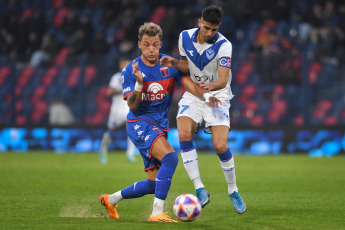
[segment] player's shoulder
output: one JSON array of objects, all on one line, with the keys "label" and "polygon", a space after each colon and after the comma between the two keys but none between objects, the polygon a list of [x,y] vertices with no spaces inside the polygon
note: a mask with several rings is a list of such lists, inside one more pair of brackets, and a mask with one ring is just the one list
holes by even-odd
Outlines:
[{"label": "player's shoulder", "polygon": [[217,42],[223,42],[223,44],[221,46],[224,48],[228,49],[232,49],[232,44],[225,36],[218,32],[219,36],[218,37]]},{"label": "player's shoulder", "polygon": [[191,38],[192,36],[198,29],[199,28],[193,28],[191,29],[184,30],[179,34],[182,35],[184,33],[188,33]]},{"label": "player's shoulder", "polygon": [[218,37],[217,42],[224,40],[225,40],[225,43],[227,43],[231,45],[231,43],[225,36],[218,32]]}]

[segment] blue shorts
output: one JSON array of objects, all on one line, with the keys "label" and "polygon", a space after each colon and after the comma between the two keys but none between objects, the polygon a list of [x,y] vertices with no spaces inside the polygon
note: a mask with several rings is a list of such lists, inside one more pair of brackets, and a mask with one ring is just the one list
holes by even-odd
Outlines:
[{"label": "blue shorts", "polygon": [[166,136],[166,133],[156,124],[150,121],[142,119],[137,120],[128,120],[126,128],[128,135],[130,139],[138,149],[143,159],[144,165],[144,170],[147,171],[151,169],[156,167],[160,167],[161,162],[152,157],[151,152],[153,145],[157,139],[161,136]]}]

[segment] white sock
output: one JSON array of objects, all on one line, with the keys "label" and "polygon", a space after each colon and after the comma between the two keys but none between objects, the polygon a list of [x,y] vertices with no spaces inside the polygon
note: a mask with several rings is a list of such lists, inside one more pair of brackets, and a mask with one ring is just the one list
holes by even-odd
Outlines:
[{"label": "white sock", "polygon": [[204,188],[204,186],[201,180],[200,175],[198,164],[198,157],[197,153],[195,149],[192,150],[187,152],[180,153],[183,160],[183,164],[191,180],[193,181],[195,189],[202,188]]},{"label": "white sock", "polygon": [[109,145],[111,141],[111,137],[108,132],[105,132],[102,137],[101,146],[100,154],[105,157],[107,157],[108,149]]},{"label": "white sock", "polygon": [[135,150],[135,146],[131,140],[130,140],[128,136],[127,141],[127,150],[126,152],[127,158],[133,158],[134,156]]},{"label": "white sock", "polygon": [[164,202],[166,201],[155,197],[154,200],[152,214],[152,216],[159,214],[163,214]]},{"label": "white sock", "polygon": [[227,182],[228,184],[228,194],[230,194],[234,192],[234,191],[238,192],[238,189],[236,183],[236,179],[234,161],[234,157],[233,157],[228,161],[224,162],[220,161],[221,168],[222,168]]},{"label": "white sock", "polygon": [[123,200],[123,198],[121,194],[121,191],[118,191],[110,195],[109,196],[109,202],[111,205],[115,205],[122,200]]}]

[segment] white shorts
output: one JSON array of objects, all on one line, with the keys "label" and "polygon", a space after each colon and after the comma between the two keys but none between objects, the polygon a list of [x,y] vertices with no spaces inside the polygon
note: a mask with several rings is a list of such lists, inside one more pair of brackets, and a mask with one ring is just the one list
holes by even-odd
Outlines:
[{"label": "white shorts", "polygon": [[224,125],[230,127],[229,111],[230,107],[230,101],[222,101],[222,105],[219,105],[219,107],[208,106],[204,101],[198,102],[194,100],[187,98],[182,98],[179,103],[179,108],[177,113],[177,117],[187,116],[200,125],[205,120],[205,132],[210,133],[209,126],[217,126]]},{"label": "white shorts", "polygon": [[124,110],[118,110],[116,111],[111,111],[109,115],[108,121],[108,125],[107,123],[109,129],[115,129],[126,123],[127,119],[127,117],[128,111]]}]

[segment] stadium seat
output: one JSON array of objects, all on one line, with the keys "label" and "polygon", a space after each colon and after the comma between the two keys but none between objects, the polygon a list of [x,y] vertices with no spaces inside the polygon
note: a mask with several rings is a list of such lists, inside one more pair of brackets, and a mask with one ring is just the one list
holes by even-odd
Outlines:
[{"label": "stadium seat", "polygon": [[69,87],[75,87],[78,83],[78,82],[80,75],[81,72],[80,67],[76,66],[75,68],[74,66],[68,75],[66,79],[66,85]]},{"label": "stadium seat", "polygon": [[43,76],[42,79],[42,85],[44,85],[46,87],[50,86],[54,80],[57,75],[59,70],[58,69],[57,67],[53,66],[54,67],[50,67]]},{"label": "stadium seat", "polygon": [[329,116],[324,119],[324,124],[328,126],[333,126],[338,124],[339,123],[337,117],[335,116]]},{"label": "stadium seat", "polygon": [[0,86],[3,86],[7,78],[10,73],[10,71],[11,71],[9,66],[4,66],[0,68]]},{"label": "stadium seat", "polygon": [[17,82],[17,86],[18,85],[22,87],[25,87],[28,83],[35,71],[35,69],[31,67],[26,67],[21,73],[18,78]]}]

